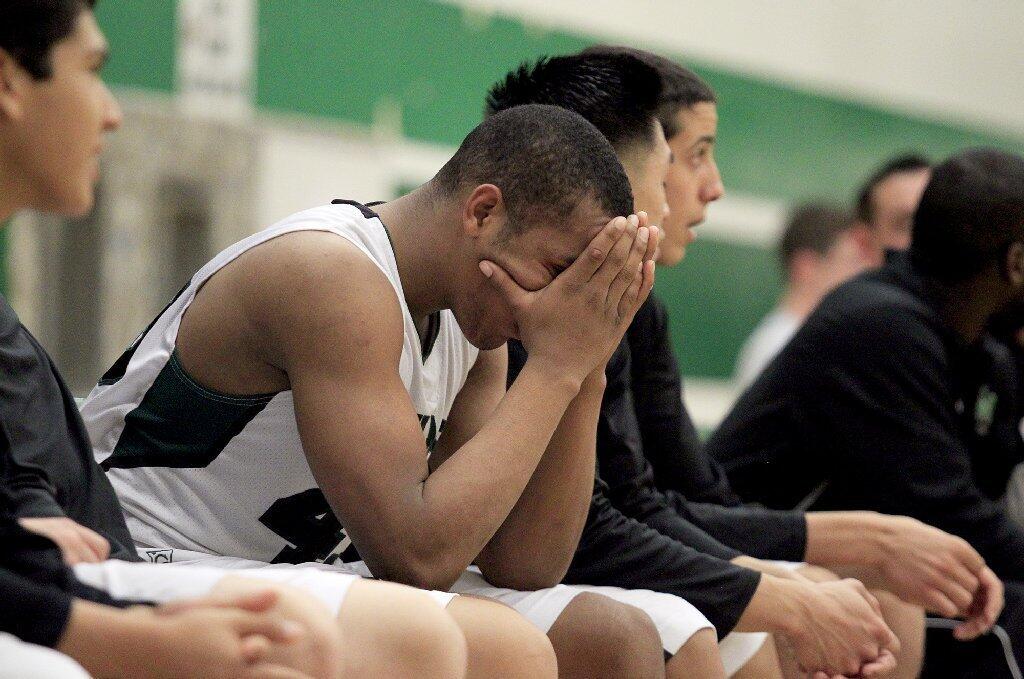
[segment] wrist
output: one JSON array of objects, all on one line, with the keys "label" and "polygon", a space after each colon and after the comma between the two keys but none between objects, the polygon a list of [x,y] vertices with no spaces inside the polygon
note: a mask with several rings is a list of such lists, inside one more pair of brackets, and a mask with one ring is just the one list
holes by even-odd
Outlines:
[{"label": "wrist", "polygon": [[805,560],[809,563],[829,568],[854,566],[876,568],[886,560],[891,551],[893,532],[881,514],[869,511],[845,511],[841,512],[811,512],[806,514],[807,528],[807,544]]},{"label": "wrist", "polygon": [[74,659],[92,675],[112,678],[135,676],[131,661],[135,657],[145,659],[144,642],[150,642],[158,634],[152,613],[141,609],[122,610],[82,600],[75,600],[67,627],[56,649]]},{"label": "wrist", "polygon": [[572,398],[579,392],[589,375],[581,374],[563,361],[548,357],[541,354],[537,355],[530,353],[522,372],[535,372],[543,378],[545,383],[555,390]]},{"label": "wrist", "polygon": [[802,628],[807,610],[803,595],[806,585],[795,580],[784,579],[768,574],[762,574],[758,587],[736,629],[743,631],[766,632],[777,635],[791,637],[797,635]]}]

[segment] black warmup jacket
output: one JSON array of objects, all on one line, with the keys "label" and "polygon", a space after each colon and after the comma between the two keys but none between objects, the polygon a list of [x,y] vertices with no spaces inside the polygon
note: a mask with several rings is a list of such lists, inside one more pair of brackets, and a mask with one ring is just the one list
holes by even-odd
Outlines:
[{"label": "black warmup jacket", "polygon": [[11,499],[11,511],[18,517],[66,517],[97,532],[111,543],[111,558],[134,561],[138,559],[118,501],[108,480],[94,459],[88,436],[74,400],[47,353],[23,325],[5,299],[0,295],[0,423],[9,438],[8,482],[7,489]]},{"label": "black warmup jacket", "polygon": [[[713,467],[704,456],[689,417],[682,405],[679,376],[668,336],[664,305],[652,296],[642,308],[606,368],[607,383],[598,425],[597,440],[598,469],[587,523],[565,581],[571,583],[641,588],[678,595],[693,604],[714,624],[720,637],[731,631],[749,603],[760,580],[760,574],[728,562],[742,553],[771,559],[802,560],[806,543],[806,522],[800,513],[692,502],[679,491],[662,492],[655,484],[653,471],[645,455],[649,441],[665,457],[679,456],[684,477],[675,479],[680,485],[704,488],[709,499],[716,497],[713,471],[706,475],[702,471]],[[509,342],[510,383],[525,364],[527,354],[518,342]],[[633,361],[634,346],[644,359]],[[722,475],[720,491],[730,492]]]},{"label": "black warmup jacket", "polygon": [[1014,456],[1017,452],[994,453],[979,441],[992,438],[992,421],[1015,406],[999,398],[1003,387],[987,385],[996,370],[986,342],[968,346],[943,323],[937,310],[943,293],[940,287],[915,271],[906,255],[896,255],[882,269],[859,276],[828,295],[797,334],[742,397],[706,447],[725,467],[732,486],[742,497],[776,507],[791,507],[817,488],[822,489],[813,509],[869,509],[891,514],[909,515],[967,539],[1004,580],[1024,580],[1024,528],[1012,522],[992,498],[992,476],[1005,475],[1010,463],[998,455]]}]

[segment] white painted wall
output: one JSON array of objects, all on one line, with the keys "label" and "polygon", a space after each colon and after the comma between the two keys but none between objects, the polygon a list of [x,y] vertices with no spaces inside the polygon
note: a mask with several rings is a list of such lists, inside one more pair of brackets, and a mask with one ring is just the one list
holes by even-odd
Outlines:
[{"label": "white painted wall", "polygon": [[622,0],[441,0],[470,9],[471,21],[482,22],[482,16],[495,11],[543,27],[555,27],[666,51],[752,75],[767,77],[811,90],[955,122],[964,122],[1024,137],[1024,2],[1018,0]]}]

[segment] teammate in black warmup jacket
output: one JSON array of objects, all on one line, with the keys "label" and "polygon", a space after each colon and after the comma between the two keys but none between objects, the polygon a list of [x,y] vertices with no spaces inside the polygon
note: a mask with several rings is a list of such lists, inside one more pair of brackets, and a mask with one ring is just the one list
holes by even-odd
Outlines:
[{"label": "teammate in black warmup jacket", "polygon": [[741,399],[709,442],[707,450],[724,464],[739,495],[777,507],[790,506],[821,486],[813,507],[823,509],[859,508],[910,515],[969,540],[1007,585],[1007,607],[999,621],[1011,635],[1019,658],[1024,648],[1024,528],[1010,520],[1001,506],[985,493],[975,477],[974,456],[981,454],[978,432],[988,428],[994,412],[994,398],[979,394],[992,363],[982,335],[986,322],[1006,305],[1020,301],[1024,290],[1024,158],[991,150],[962,152],[937,167],[916,214],[910,255],[894,255],[883,269],[856,278],[827,297],[798,334]]}]

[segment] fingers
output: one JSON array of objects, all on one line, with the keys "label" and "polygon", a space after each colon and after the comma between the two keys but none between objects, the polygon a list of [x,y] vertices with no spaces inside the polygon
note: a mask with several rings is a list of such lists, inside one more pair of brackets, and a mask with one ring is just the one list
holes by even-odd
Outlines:
[{"label": "fingers", "polygon": [[954,635],[958,640],[965,641],[976,638],[991,629],[1002,610],[1004,593],[1002,583],[989,568],[984,567],[979,575],[979,587],[975,603],[971,607],[971,613],[966,621],[954,628]]},{"label": "fingers", "polygon": [[87,548],[91,551],[97,562],[106,560],[109,556],[110,552],[110,546],[107,540],[97,533],[83,526],[77,526],[79,534]]},{"label": "fingers", "polygon": [[521,307],[527,294],[504,269],[493,262],[485,260],[478,263],[480,270],[489,281],[508,302],[514,308]]},{"label": "fingers", "polygon": [[947,618],[954,618],[960,616],[965,609],[960,607],[941,591],[931,589],[925,595],[925,606],[927,610]]},{"label": "fingers", "polygon": [[301,638],[304,633],[304,628],[294,621],[281,619],[274,616],[247,614],[240,613],[235,622],[236,631],[243,636],[260,636],[274,643],[289,644]]},{"label": "fingers", "polygon": [[278,592],[269,589],[228,595],[224,594],[215,594],[197,598],[174,601],[163,604],[155,609],[156,613],[163,615],[171,615],[198,608],[216,608],[237,609],[254,613],[264,613],[278,603]]},{"label": "fingers", "polygon": [[986,623],[988,627],[994,625],[1002,611],[1005,603],[1005,598],[1004,585],[990,568],[986,567],[982,569],[980,576],[980,585],[979,590],[985,592],[985,604],[983,608]]},{"label": "fingers", "polygon": [[896,668],[897,664],[895,656],[889,651],[883,649],[875,660],[866,663],[862,666],[859,676],[865,679],[869,679],[873,677],[884,676],[892,672]]},{"label": "fingers", "polygon": [[[649,231],[645,226],[638,229],[630,250],[624,264],[618,274],[614,278],[609,288],[606,305],[610,309],[614,309],[617,313],[627,291],[639,279],[642,283],[642,267],[649,242]],[[636,286],[639,288],[639,281]]]},{"label": "fingers", "polygon": [[269,653],[272,646],[271,642],[267,638],[257,635],[253,635],[242,639],[240,648],[242,657],[247,664],[255,664],[259,662]]},{"label": "fingers", "polygon": [[638,218],[634,215],[630,215],[623,232],[611,249],[601,265],[590,280],[602,289],[610,289],[614,280],[621,274],[632,251],[638,232]]},{"label": "fingers", "polygon": [[568,279],[578,284],[584,283],[592,278],[602,266],[612,249],[619,241],[627,226],[627,219],[623,217],[616,217],[610,221],[590,243],[586,249],[562,275]]}]

